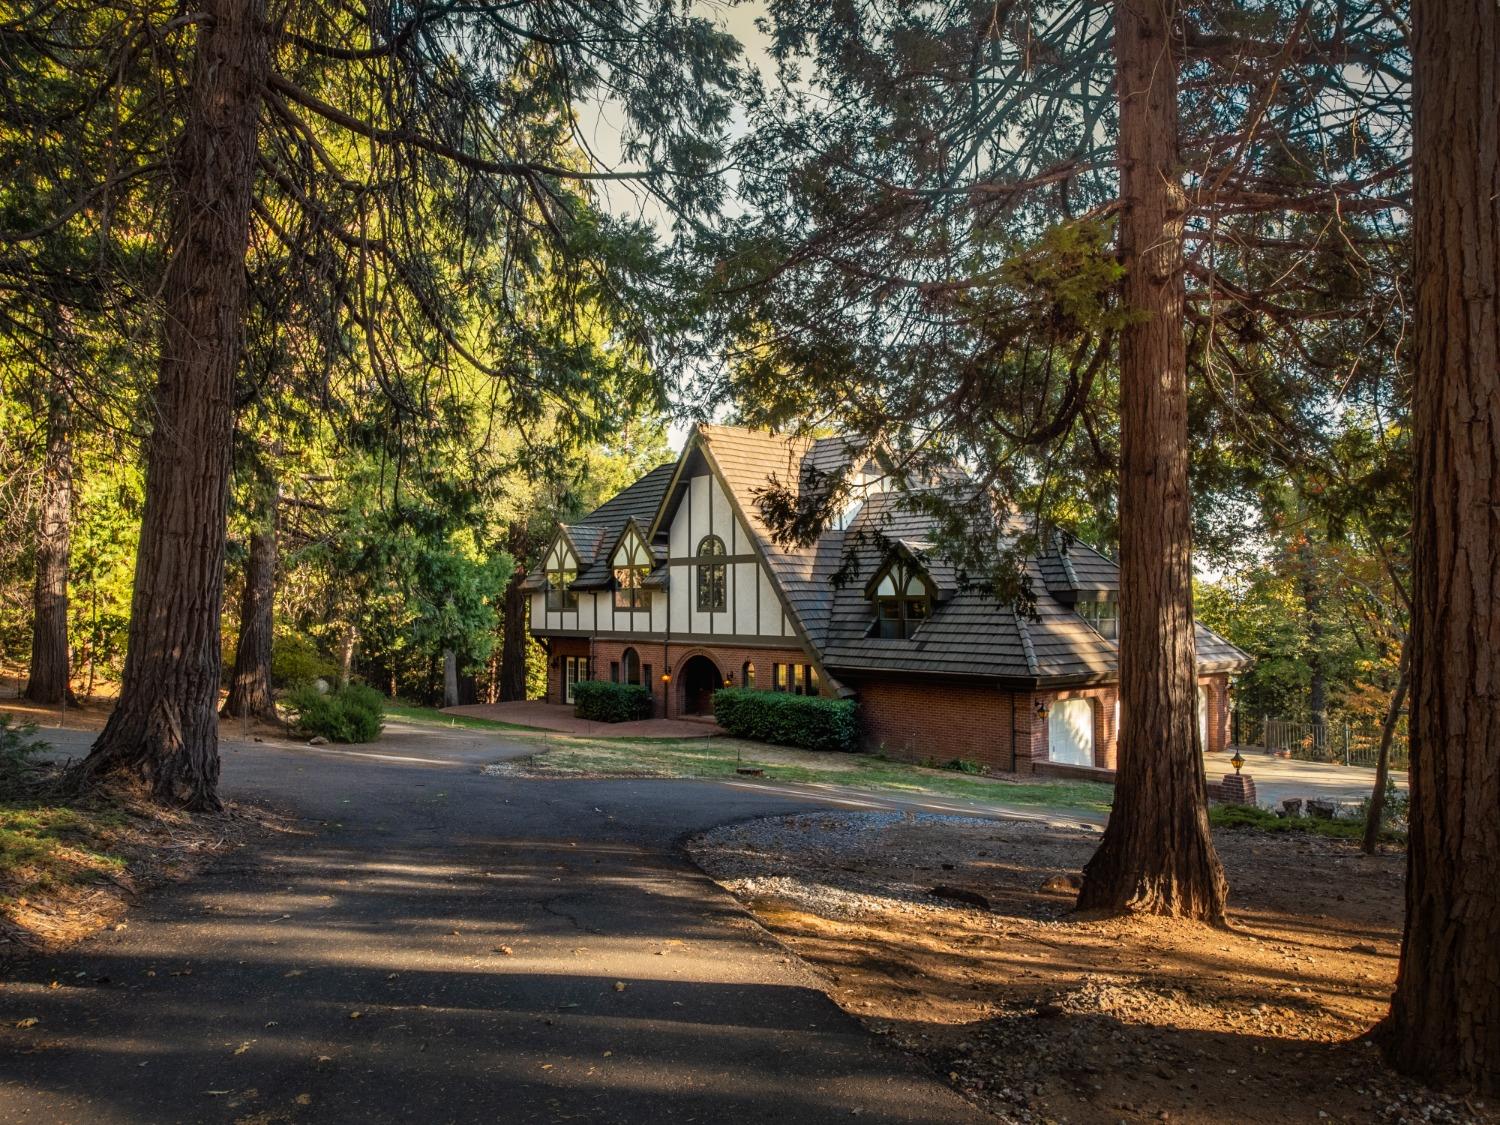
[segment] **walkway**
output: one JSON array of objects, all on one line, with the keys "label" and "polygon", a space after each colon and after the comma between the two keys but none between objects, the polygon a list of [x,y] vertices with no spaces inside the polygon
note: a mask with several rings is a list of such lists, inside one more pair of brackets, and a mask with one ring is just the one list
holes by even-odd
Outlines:
[{"label": "walkway", "polygon": [[[1242,771],[1255,780],[1259,804],[1278,808],[1282,800],[1288,798],[1319,798],[1333,800],[1354,800],[1369,797],[1373,788],[1375,772],[1372,768],[1277,758],[1251,748],[1242,748],[1245,764]],[[1205,769],[1209,786],[1217,785],[1224,775],[1234,772],[1229,760],[1233,753],[1205,754]],[[1392,776],[1400,790],[1406,788],[1406,770],[1392,770]]]}]

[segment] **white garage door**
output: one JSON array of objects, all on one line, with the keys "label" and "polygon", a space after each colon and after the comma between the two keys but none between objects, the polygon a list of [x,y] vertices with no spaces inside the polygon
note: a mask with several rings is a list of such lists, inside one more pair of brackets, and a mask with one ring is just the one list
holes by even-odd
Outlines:
[{"label": "white garage door", "polygon": [[1049,756],[1052,761],[1087,766],[1094,766],[1092,707],[1088,700],[1075,699],[1055,702],[1049,712]]},{"label": "white garage door", "polygon": [[1197,689],[1197,700],[1198,722],[1200,741],[1200,750],[1206,750],[1208,742],[1208,696],[1206,688],[1200,685]]}]

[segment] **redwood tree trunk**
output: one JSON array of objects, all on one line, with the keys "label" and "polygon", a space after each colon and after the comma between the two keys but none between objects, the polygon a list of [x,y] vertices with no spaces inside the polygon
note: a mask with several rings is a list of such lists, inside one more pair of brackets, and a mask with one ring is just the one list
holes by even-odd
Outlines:
[{"label": "redwood tree trunk", "polygon": [[1487,1094],[1500,1093],[1500,709],[1500,113],[1500,9],[1493,0],[1420,0],[1414,4],[1414,230],[1416,293],[1413,406],[1415,462],[1411,652],[1411,795],[1405,937],[1391,1011],[1380,1031],[1386,1056],[1399,1069],[1432,1082],[1457,1082]]},{"label": "redwood tree trunk", "polygon": [[526,576],[525,564],[529,548],[529,537],[523,524],[512,524],[509,530],[507,548],[515,560],[516,566],[505,591],[499,676],[499,701],[524,701],[527,697],[527,668],[529,595],[520,587]]},{"label": "redwood tree trunk", "polygon": [[60,364],[49,388],[42,494],[39,506],[33,608],[32,646],[25,698],[41,704],[75,703],[71,688],[68,637],[68,590],[72,495],[71,382],[64,363]]},{"label": "redwood tree trunk", "polygon": [[79,771],[79,781],[125,784],[162,802],[198,809],[218,807],[217,695],[221,669],[220,621],[235,376],[242,349],[248,227],[256,165],[258,113],[269,68],[269,37],[265,0],[208,0],[199,33],[186,120],[175,153],[170,256],[163,284],[165,317],[147,463],[146,498],[137,558],[128,646],[119,702]]},{"label": "redwood tree trunk", "polygon": [[278,721],[271,684],[271,670],[276,572],[278,561],[278,495],[274,484],[267,491],[259,525],[252,531],[246,569],[235,658],[227,697],[222,712],[225,717],[262,719],[273,723]]},{"label": "redwood tree trunk", "polygon": [[1183,252],[1184,199],[1177,146],[1177,62],[1174,56],[1174,0],[1127,0],[1116,7],[1122,194],[1121,247],[1126,273],[1123,296],[1134,317],[1122,333],[1120,367],[1122,464],[1120,489],[1121,568],[1119,652],[1122,724],[1113,810],[1099,848],[1085,868],[1079,909],[1174,915],[1222,923],[1227,886],[1209,834],[1204,770],[1197,742],[1195,653],[1191,591]]}]

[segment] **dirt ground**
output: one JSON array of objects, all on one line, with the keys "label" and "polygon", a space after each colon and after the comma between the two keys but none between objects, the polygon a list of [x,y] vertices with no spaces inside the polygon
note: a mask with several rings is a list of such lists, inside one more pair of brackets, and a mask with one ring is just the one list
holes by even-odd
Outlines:
[{"label": "dirt ground", "polygon": [[[143,892],[161,884],[190,878],[208,862],[262,832],[289,830],[284,818],[266,809],[230,803],[221,814],[191,814],[144,806],[122,795],[79,797],[61,790],[59,767],[43,765],[27,782],[0,786],[0,964],[27,951],[58,951],[106,927],[124,928],[127,909]],[[113,700],[96,701],[82,707],[46,708],[15,699],[13,693],[0,704],[0,712],[36,726],[40,734],[60,725],[77,730],[99,730],[107,720]],[[279,728],[222,719],[223,732],[260,738],[279,735]]]},{"label": "dirt ground", "polygon": [[[1500,1120],[1489,1108],[1442,1097],[1391,1075],[1363,1036],[1386,1009],[1396,969],[1403,893],[1404,856],[1365,857],[1347,844],[1302,835],[1226,832],[1216,838],[1233,889],[1231,931],[1155,919],[1084,921],[1069,918],[1073,892],[1042,889],[1054,877],[1076,876],[1097,843],[1097,834],[1022,823],[880,813],[804,815],[726,826],[690,843],[693,857],[824,978],[829,995],[868,1027],[919,1054],[973,1100],[1006,1120],[1026,1122],[1391,1122]],[[989,908],[933,897],[938,885],[983,896]]]}]

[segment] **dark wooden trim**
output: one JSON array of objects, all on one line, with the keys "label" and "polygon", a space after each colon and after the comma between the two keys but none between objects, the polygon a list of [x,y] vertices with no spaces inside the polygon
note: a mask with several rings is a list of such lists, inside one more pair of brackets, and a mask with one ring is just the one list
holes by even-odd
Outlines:
[{"label": "dark wooden trim", "polygon": [[561,638],[575,638],[599,641],[616,641],[629,644],[670,643],[674,645],[692,645],[714,648],[742,648],[775,649],[808,653],[808,648],[795,637],[754,637],[729,634],[694,634],[654,632],[561,630],[550,630],[544,633],[533,633],[538,639]]}]

